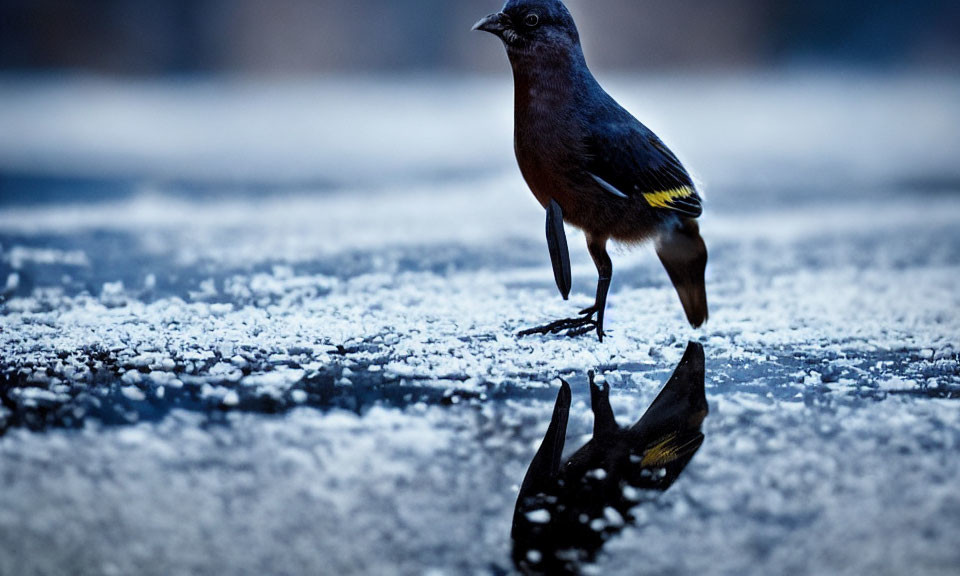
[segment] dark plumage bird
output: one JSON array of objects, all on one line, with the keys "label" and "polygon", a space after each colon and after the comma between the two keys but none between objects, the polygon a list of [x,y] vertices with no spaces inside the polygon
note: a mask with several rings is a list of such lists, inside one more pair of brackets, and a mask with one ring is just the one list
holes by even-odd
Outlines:
[{"label": "dark plumage bird", "polygon": [[570,267],[563,227],[564,221],[585,231],[588,248],[600,274],[595,305],[581,312],[581,316],[524,332],[520,335],[562,333],[577,337],[596,329],[602,342],[604,334],[604,310],[614,267],[606,249],[610,240],[633,244],[655,239],[658,254],[679,295],[690,324],[698,328],[709,318],[704,277],[708,253],[696,219],[702,215],[702,201],[688,172],[661,140],[606,93],[587,67],[574,19],[560,0],[509,0],[500,12],[483,18],[473,29],[492,33],[504,41],[515,78],[515,150],[521,172],[538,201],[548,210],[547,234],[557,282],[565,300],[570,292]]}]

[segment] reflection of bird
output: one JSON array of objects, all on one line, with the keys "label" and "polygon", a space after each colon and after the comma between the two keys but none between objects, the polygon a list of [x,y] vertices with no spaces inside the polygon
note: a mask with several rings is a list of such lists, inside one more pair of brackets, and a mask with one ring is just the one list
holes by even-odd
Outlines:
[{"label": "reflection of bird", "polygon": [[609,401],[609,387],[595,385],[591,372],[591,395],[594,418],[594,436],[588,443],[561,465],[571,398],[570,386],[564,382],[558,397],[550,426],[522,484],[513,519],[514,560],[519,568],[529,573],[575,573],[578,562],[591,559],[608,537],[620,529],[634,507],[643,499],[644,491],[660,492],[669,489],[704,442],[701,427],[708,412],[704,389],[704,354],[701,344],[690,343],[682,360],[660,394],[640,420],[630,428],[621,428],[616,424]]},{"label": "reflection of bird", "polygon": [[561,0],[509,0],[501,12],[488,16],[475,25],[475,29],[495,34],[504,41],[513,70],[515,82],[515,150],[522,174],[539,202],[548,210],[548,235],[558,286],[566,299],[570,289],[570,268],[562,224],[563,220],[585,231],[588,248],[600,274],[595,304],[581,313],[581,317],[560,321],[521,334],[565,332],[574,337],[596,329],[602,341],[605,304],[612,276],[612,263],[606,248],[609,239],[631,244],[655,239],[658,254],[678,292],[690,324],[698,328],[709,318],[704,278],[708,254],[696,220],[702,213],[701,199],[688,172],[660,139],[609,96],[590,72],[585,61],[575,23]]}]

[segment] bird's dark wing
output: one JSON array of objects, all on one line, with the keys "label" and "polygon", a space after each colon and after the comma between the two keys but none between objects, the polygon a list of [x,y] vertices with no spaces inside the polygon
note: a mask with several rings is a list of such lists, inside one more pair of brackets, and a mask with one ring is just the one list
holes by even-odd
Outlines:
[{"label": "bird's dark wing", "polygon": [[585,141],[588,154],[585,169],[591,178],[602,188],[612,194],[622,198],[642,197],[652,209],[669,211],[693,218],[703,215],[702,201],[690,176],[677,158],[658,137],[636,121],[627,123],[605,124]]},{"label": "bird's dark wing", "polygon": [[564,300],[568,300],[572,285],[571,266],[569,252],[564,225],[564,219],[562,209],[555,200],[551,200],[547,210],[546,231],[549,251],[554,270],[555,280]]}]

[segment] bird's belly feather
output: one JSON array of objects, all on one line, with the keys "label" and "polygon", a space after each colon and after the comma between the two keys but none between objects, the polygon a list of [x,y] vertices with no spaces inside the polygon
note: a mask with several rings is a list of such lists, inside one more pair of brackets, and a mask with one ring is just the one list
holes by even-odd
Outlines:
[{"label": "bird's belly feather", "polygon": [[604,190],[580,165],[581,156],[575,151],[558,147],[551,148],[537,137],[518,133],[515,142],[516,156],[522,175],[539,203],[546,209],[551,200],[556,200],[563,210],[566,222],[592,235],[611,238],[628,243],[643,242],[655,233],[663,218],[639,198],[625,198],[617,197]]}]

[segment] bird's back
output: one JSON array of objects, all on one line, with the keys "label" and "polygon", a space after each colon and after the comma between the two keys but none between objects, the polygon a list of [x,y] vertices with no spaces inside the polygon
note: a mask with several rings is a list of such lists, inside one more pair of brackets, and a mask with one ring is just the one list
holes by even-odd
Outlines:
[{"label": "bird's back", "polygon": [[561,205],[569,222],[589,232],[608,235],[624,241],[639,241],[649,236],[658,224],[674,216],[697,217],[702,213],[700,198],[688,173],[678,159],[654,133],[614,100],[598,83],[583,63],[567,67],[551,67],[534,71],[516,71],[515,142],[518,163],[525,179],[540,203],[546,207],[552,198]]}]

